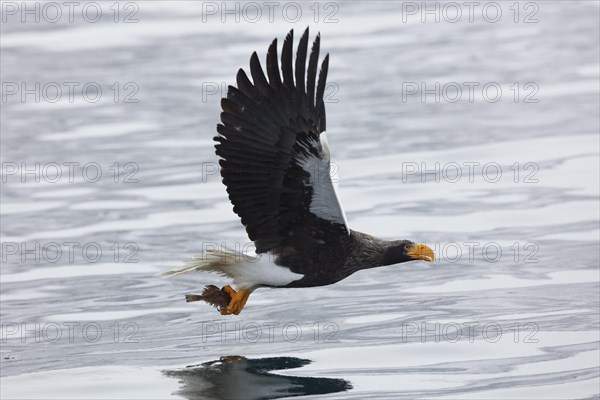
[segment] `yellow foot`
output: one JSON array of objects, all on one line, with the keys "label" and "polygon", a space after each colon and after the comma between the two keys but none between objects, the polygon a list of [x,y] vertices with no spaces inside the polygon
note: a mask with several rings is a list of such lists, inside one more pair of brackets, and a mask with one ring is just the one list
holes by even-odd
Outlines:
[{"label": "yellow foot", "polygon": [[246,290],[240,289],[239,291],[235,291],[231,286],[228,285],[222,288],[222,290],[228,293],[231,298],[231,300],[228,305],[220,310],[221,315],[232,315],[230,314],[238,315],[242,310],[246,303],[251,292]]}]

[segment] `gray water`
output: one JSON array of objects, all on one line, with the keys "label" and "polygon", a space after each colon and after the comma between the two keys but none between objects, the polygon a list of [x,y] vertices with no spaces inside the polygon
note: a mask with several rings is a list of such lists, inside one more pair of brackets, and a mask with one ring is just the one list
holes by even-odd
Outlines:
[{"label": "gray water", "polygon": [[[2,3],[2,145],[1,398],[272,398],[301,395],[323,398],[566,399],[599,397],[599,3],[594,1],[478,3],[469,22],[469,7],[457,2],[461,17],[446,3],[427,3],[428,15],[420,2],[303,3],[298,22],[293,4],[278,3],[270,20],[267,5],[260,14],[241,3],[237,15],[225,13],[221,3],[139,2],[119,3],[117,16],[109,3],[94,3],[103,13],[96,23],[91,9],[83,19],[81,2],[71,23],[65,6],[57,23],[52,10],[40,8],[40,23],[29,15],[23,24],[20,3]],[[331,56],[327,94],[328,135],[340,193],[351,228],[385,238],[400,238],[429,243],[439,258],[432,264],[416,262],[360,272],[331,287],[256,291],[239,317],[222,317],[208,305],[184,302],[182,294],[198,292],[205,284],[225,285],[224,279],[203,273],[167,280],[155,275],[212,246],[248,248],[248,241],[216,173],[212,138],[219,118],[219,97],[255,49],[263,61],[269,42],[294,27],[297,37],[306,26],[322,35],[321,49]]]}]

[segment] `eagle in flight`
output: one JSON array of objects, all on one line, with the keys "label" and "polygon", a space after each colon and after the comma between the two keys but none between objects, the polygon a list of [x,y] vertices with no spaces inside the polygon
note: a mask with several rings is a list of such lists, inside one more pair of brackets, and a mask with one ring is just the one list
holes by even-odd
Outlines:
[{"label": "eagle in flight", "polygon": [[217,124],[216,153],[220,158],[220,172],[235,213],[239,216],[256,248],[256,257],[223,249],[209,251],[186,262],[183,268],[167,272],[168,277],[192,271],[212,271],[231,278],[237,290],[228,285],[220,289],[208,284],[200,295],[187,294],[186,301],[203,300],[216,307],[222,315],[239,314],[253,291],[260,287],[283,288],[323,286],[335,283],[360,270],[417,260],[434,261],[434,252],[430,247],[407,240],[387,241],[350,229],[331,176],[330,153],[326,135],[326,118],[324,101],[329,55],[324,56],[317,81],[320,35],[315,38],[306,66],[308,39],[308,27],[300,38],[294,63],[292,52],[293,30],[286,35],[281,54],[281,75],[278,63],[277,38],[272,41],[267,54],[265,75],[255,51],[250,58],[251,81],[243,69],[237,72],[237,87],[228,86],[227,97],[221,100],[221,124]]}]

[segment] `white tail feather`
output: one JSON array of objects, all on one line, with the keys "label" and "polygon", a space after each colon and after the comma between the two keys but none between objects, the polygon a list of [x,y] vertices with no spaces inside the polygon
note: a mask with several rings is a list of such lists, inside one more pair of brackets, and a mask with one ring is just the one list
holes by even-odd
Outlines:
[{"label": "white tail feather", "polygon": [[263,286],[284,286],[296,280],[301,279],[303,275],[291,272],[289,268],[278,265],[271,261],[269,254],[261,254],[257,256],[251,256],[234,251],[225,249],[219,250],[207,250],[203,255],[194,257],[185,261],[183,267],[162,273],[162,275],[169,278],[194,271],[201,271],[214,272],[226,277],[233,279],[233,283],[240,289],[253,290],[258,287]]},{"label": "white tail feather", "polygon": [[249,257],[237,252],[225,249],[221,250],[208,249],[203,255],[194,256],[190,259],[186,260],[183,267],[164,272],[160,275],[169,278],[195,271],[204,271],[215,272],[230,278],[234,278],[232,268],[237,264],[241,262],[243,257]]}]

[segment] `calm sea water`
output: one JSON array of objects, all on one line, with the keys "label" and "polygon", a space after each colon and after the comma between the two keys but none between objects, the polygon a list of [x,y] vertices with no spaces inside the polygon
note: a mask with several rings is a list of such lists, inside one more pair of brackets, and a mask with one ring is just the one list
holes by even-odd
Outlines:
[{"label": "calm sea water", "polygon": [[[2,146],[1,393],[3,398],[273,398],[302,395],[322,398],[565,399],[599,397],[599,2],[482,2],[470,8],[462,3],[374,2],[264,5],[259,14],[253,4],[137,1],[130,3],[80,3],[70,23],[67,6],[38,6],[40,21],[22,12],[20,3],[2,3]],[[216,173],[212,139],[219,119],[219,98],[255,49],[263,60],[269,42],[294,27],[297,36],[306,26],[322,35],[321,49],[331,55],[327,93],[328,135],[342,199],[352,228],[379,236],[427,242],[439,256],[435,264],[413,263],[360,272],[332,287],[255,291],[241,316],[225,318],[206,305],[184,302],[182,295],[225,280],[201,273],[167,281],[155,275],[212,246],[248,248],[248,241]]]}]

